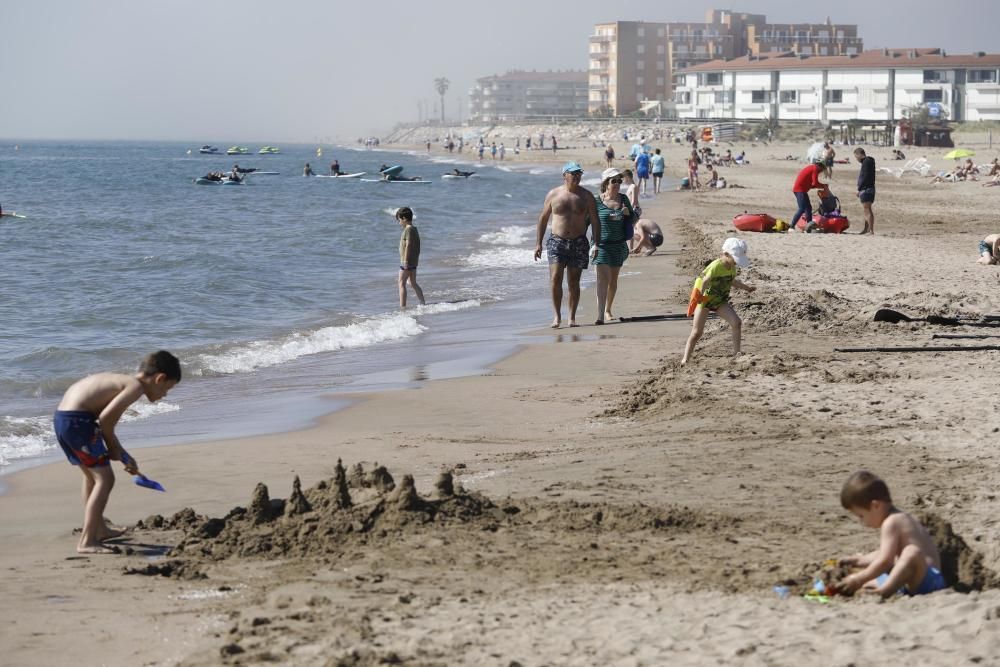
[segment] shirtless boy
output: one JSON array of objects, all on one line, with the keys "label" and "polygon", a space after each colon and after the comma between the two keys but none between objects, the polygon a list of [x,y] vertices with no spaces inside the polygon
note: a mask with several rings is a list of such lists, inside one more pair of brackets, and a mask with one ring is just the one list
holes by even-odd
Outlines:
[{"label": "shirtless boy", "polygon": [[845,578],[839,586],[844,593],[852,593],[862,587],[888,598],[901,589],[908,595],[922,595],[947,588],[940,570],[941,562],[938,550],[932,538],[922,524],[913,517],[895,507],[885,482],[870,472],[863,470],[851,474],[841,490],[841,505],[854,515],[862,525],[881,531],[879,549],[867,554],[860,554],[839,560],[840,564],[864,569]]},{"label": "shirtless boy", "polygon": [[646,256],[652,255],[662,244],[664,240],[663,232],[659,225],[653,221],[648,219],[640,219],[634,226],[634,235],[631,242],[633,255],[642,253]]},{"label": "shirtless boy", "polygon": [[180,362],[170,353],[162,350],[145,356],[136,375],[104,372],[88,376],[71,385],[64,395],[54,416],[54,428],[59,443],[71,464],[79,466],[83,476],[82,496],[85,510],[83,528],[77,548],[78,553],[96,554],[117,553],[116,549],[103,545],[103,541],[121,535],[109,527],[104,518],[104,511],[114,484],[114,475],[110,467],[110,460],[122,461],[128,473],[138,474],[138,465],[124,451],[114,431],[115,427],[126,409],[144,394],[151,403],[161,399],[181,380]]},{"label": "shirtless boy", "polygon": [[576,316],[580,295],[580,279],[589,262],[590,245],[586,235],[588,224],[591,228],[592,239],[600,240],[600,224],[594,194],[579,185],[584,170],[577,162],[567,162],[563,168],[563,185],[553,189],[546,196],[538,222],[534,257],[536,261],[541,258],[543,238],[551,217],[552,229],[546,247],[550,271],[550,284],[554,314],[552,329],[561,327],[562,284],[564,271],[569,292],[569,320],[571,328],[577,326]]},{"label": "shirtless boy", "polygon": [[979,252],[980,256],[977,262],[986,265],[1000,264],[1000,234],[993,233],[987,236],[979,242]]}]

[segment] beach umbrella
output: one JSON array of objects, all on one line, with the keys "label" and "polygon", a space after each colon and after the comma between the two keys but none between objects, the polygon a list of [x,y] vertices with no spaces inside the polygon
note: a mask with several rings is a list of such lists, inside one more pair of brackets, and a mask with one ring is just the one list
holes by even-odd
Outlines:
[{"label": "beach umbrella", "polygon": [[945,154],[944,159],[958,159],[963,158],[970,157],[975,155],[974,151],[966,149],[955,149]]}]

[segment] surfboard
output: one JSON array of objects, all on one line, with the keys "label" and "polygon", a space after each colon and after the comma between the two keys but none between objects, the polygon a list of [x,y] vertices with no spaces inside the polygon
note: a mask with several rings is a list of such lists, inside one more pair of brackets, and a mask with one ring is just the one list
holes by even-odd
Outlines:
[{"label": "surfboard", "polygon": [[245,175],[279,175],[281,172],[273,171],[255,171],[249,172]]},{"label": "surfboard", "polygon": [[442,175],[441,179],[459,179],[474,178],[478,176],[478,175],[474,173],[467,176],[465,175],[446,174]]},{"label": "surfboard", "polygon": [[367,172],[356,172],[358,173],[346,174],[335,175],[329,174],[322,174],[316,176],[319,178],[351,179],[359,178]]},{"label": "surfboard", "polygon": [[428,184],[432,182],[428,180],[396,180],[374,179],[366,179],[362,178],[361,181],[371,183],[388,183],[399,184],[403,183],[418,184]]},{"label": "surfboard", "polygon": [[399,174],[403,171],[404,167],[400,165],[395,165],[387,168],[380,172],[385,175],[391,176],[395,176]]},{"label": "surfboard", "polygon": [[194,179],[194,183],[200,185],[221,185],[223,181],[209,179],[202,177]]}]

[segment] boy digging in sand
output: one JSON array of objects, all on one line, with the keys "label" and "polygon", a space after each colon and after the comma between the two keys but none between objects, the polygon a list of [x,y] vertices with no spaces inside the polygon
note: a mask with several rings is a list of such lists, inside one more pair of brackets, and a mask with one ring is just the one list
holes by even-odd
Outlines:
[{"label": "boy digging in sand", "polygon": [[721,256],[709,264],[696,279],[689,306],[688,315],[693,317],[692,331],[686,343],[681,365],[685,365],[689,360],[696,344],[703,334],[705,322],[710,311],[715,312],[731,326],[734,355],[739,355],[741,347],[741,319],[729,303],[730,290],[733,286],[751,293],[757,288],[745,284],[736,278],[740,268],[748,268],[750,263],[747,257],[747,243],[739,238],[729,238],[723,243]]},{"label": "boy digging in sand", "polygon": [[116,373],[100,373],[81,379],[68,388],[54,415],[54,429],[59,443],[71,464],[79,466],[83,475],[82,496],[85,510],[83,528],[77,548],[78,553],[96,554],[117,553],[116,549],[102,545],[103,541],[119,536],[122,532],[113,530],[105,522],[104,513],[114,481],[114,474],[110,467],[110,460],[122,461],[130,474],[138,474],[137,463],[125,454],[113,430],[126,409],[144,394],[151,403],[161,399],[181,380],[180,362],[170,353],[162,350],[146,356],[135,376]]},{"label": "boy digging in sand", "polygon": [[871,553],[852,556],[840,560],[841,565],[863,568],[860,572],[848,576],[840,584],[841,591],[849,594],[863,587],[887,598],[901,589],[908,595],[922,595],[947,588],[940,570],[941,562],[937,547],[924,526],[913,517],[894,506],[886,483],[871,472],[861,470],[850,476],[841,490],[841,505],[853,514],[864,526],[881,530],[879,548]]}]

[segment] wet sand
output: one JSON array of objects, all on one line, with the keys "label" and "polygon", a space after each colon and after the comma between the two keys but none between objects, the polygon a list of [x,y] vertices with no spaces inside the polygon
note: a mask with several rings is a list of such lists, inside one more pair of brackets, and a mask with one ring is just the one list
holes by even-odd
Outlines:
[{"label": "wet sand", "polygon": [[[874,311],[886,306],[914,316],[1000,314],[998,268],[975,264],[977,240],[995,229],[999,192],[970,183],[933,185],[918,176],[879,176],[876,236],[734,233],[731,217],[747,209],[788,219],[795,208],[790,185],[800,164],[780,159],[804,146],[745,147],[752,165],[719,169],[735,189],[670,194],[642,204],[667,234],[661,253],[631,260],[623,268],[615,314],[630,316],[682,312],[692,277],[731,234],[748,240],[753,267],[745,276],[759,291],[733,299],[744,320],[744,355],[731,358],[728,329],[711,321],[690,367],[677,365],[690,323],[665,320],[546,330],[551,313],[539,311],[537,341],[480,376],[430,382],[418,389],[371,395],[304,432],[143,450],[142,467],[170,490],[161,495],[133,486],[120,474],[107,515],[120,524],[143,524],[119,543],[132,554],[79,558],[72,553],[80,511],[78,472],[61,463],[11,475],[0,503],[1,631],[7,664],[55,664],[74,653],[84,664],[521,665],[566,664],[888,664],[999,664],[1000,615],[996,438],[999,429],[992,368],[1000,361],[997,351],[925,353],[839,353],[834,347],[989,343],[991,339],[933,339],[934,334],[990,335],[992,328],[872,323]],[[839,509],[839,485],[860,466],[884,476],[899,507],[928,516],[961,589],[915,599],[806,601],[800,597],[825,559],[875,547],[877,537]],[[857,232],[862,225],[853,165],[837,165],[832,184]],[[600,149],[559,152],[557,162],[578,157],[591,174],[600,170]],[[668,175],[680,176],[683,148],[667,150]],[[580,322],[594,321],[594,294],[583,292]],[[434,483],[449,470],[457,491]],[[370,474],[378,463],[386,467],[394,482]],[[771,588],[781,583],[793,594],[782,600]],[[872,150],[881,167],[889,149]]]}]

